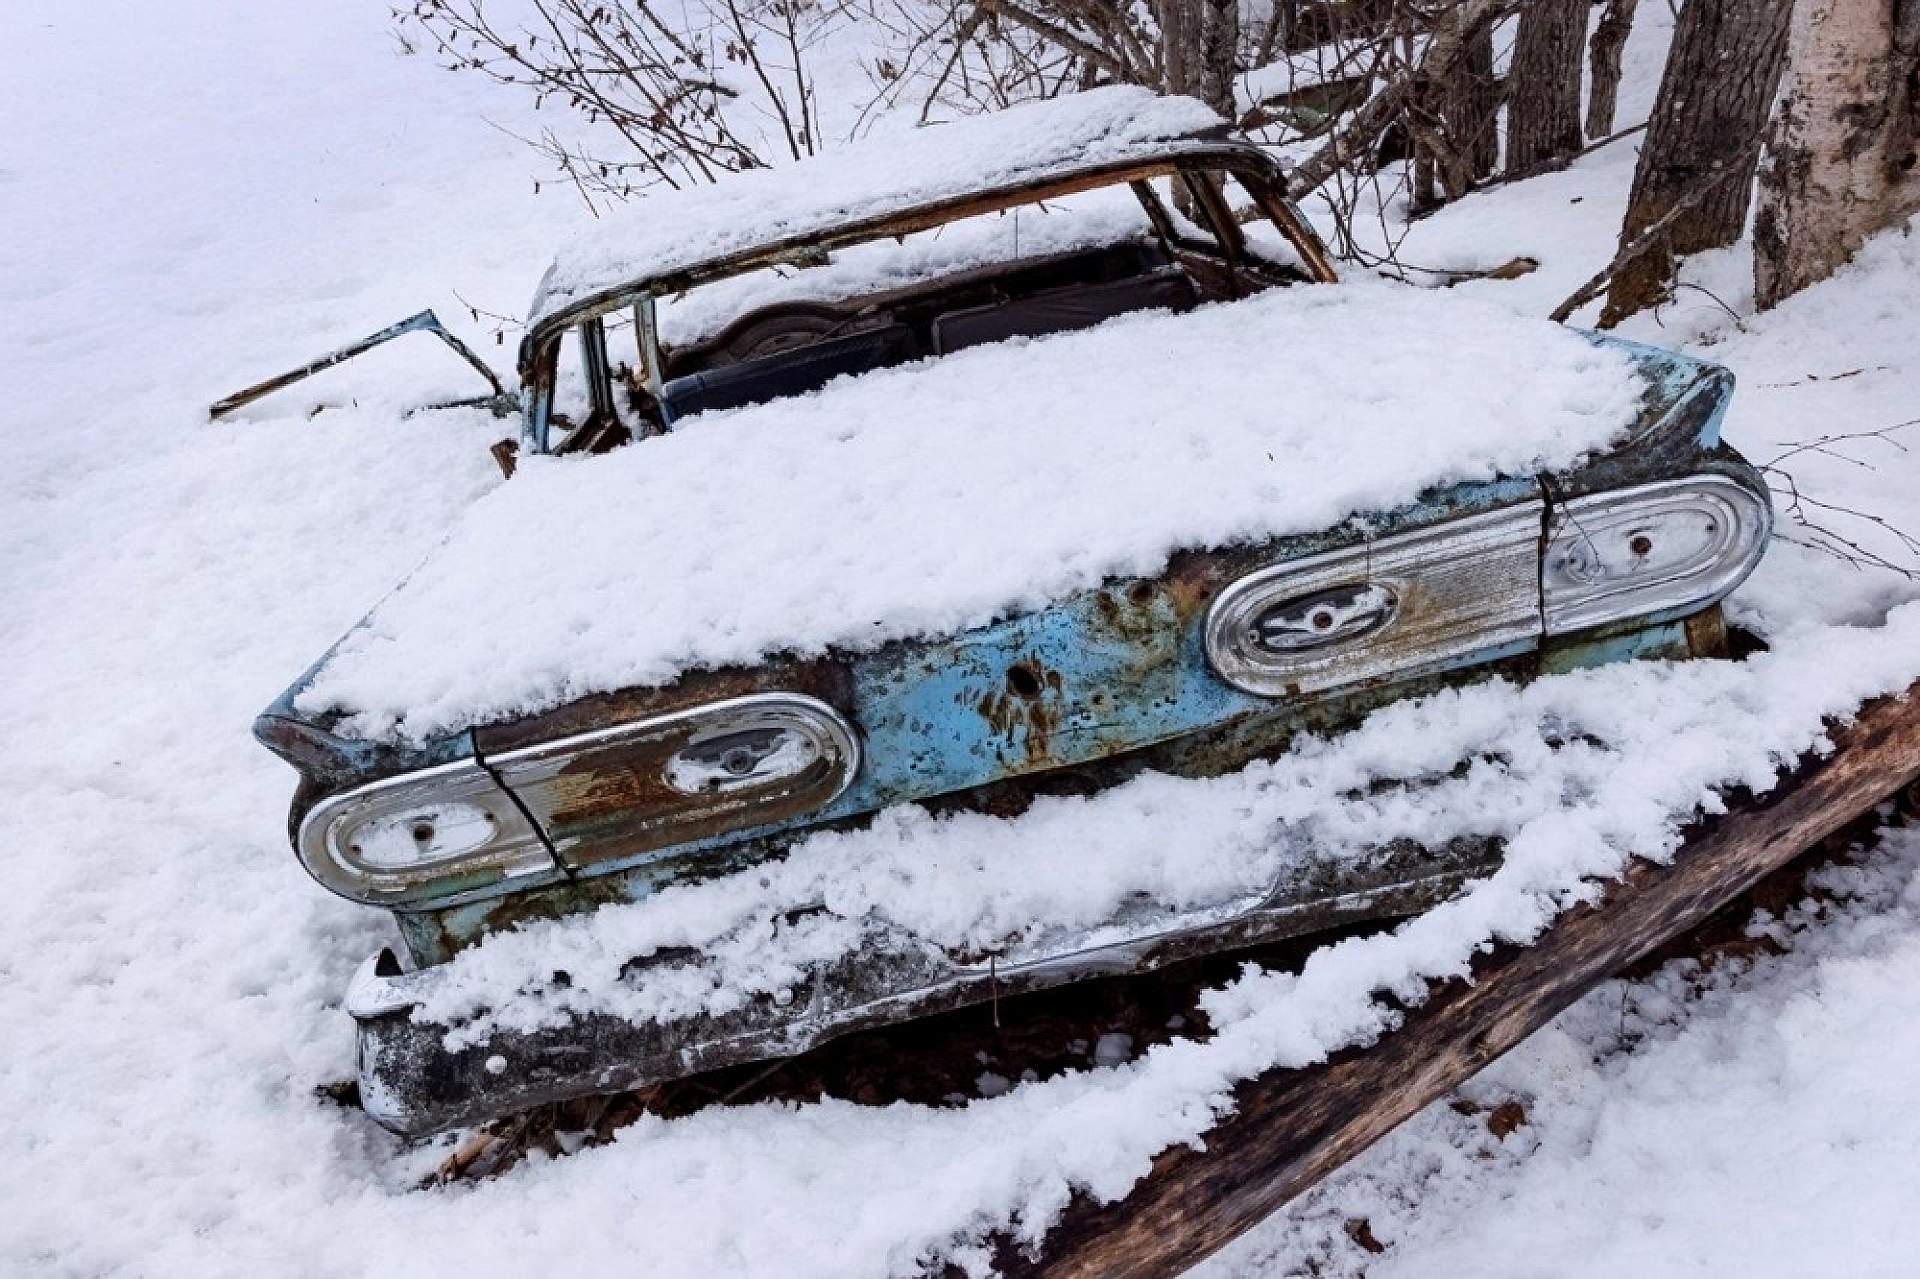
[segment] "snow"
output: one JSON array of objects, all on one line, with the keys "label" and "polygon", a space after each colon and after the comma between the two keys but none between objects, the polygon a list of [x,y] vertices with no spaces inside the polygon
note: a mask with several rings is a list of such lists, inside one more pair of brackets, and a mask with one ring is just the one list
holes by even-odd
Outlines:
[{"label": "snow", "polygon": [[[598,459],[541,459],[473,508],[442,548],[328,658],[296,703],[305,712],[345,710],[350,734],[418,739],[625,686],[665,684],[686,670],[954,633],[1121,577],[1157,573],[1173,551],[1318,530],[1357,514],[1397,507],[1430,486],[1561,468],[1612,441],[1634,421],[1641,386],[1629,358],[1549,324],[1454,296],[1359,282],[1349,287],[1298,286],[1181,315],[1137,313],[1077,334],[970,349],[931,363],[842,380],[818,393],[695,420],[675,432]],[[641,586],[645,608],[618,605]]]},{"label": "snow", "polygon": [[[1312,1273],[1385,1279],[1432,1274],[1610,1276],[1624,1274],[1908,1274],[1920,1234],[1908,1209],[1920,1074],[1920,1012],[1911,975],[1920,960],[1920,831],[1894,826],[1861,861],[1816,876],[1835,904],[1801,903],[1777,920],[1762,913],[1749,928],[1792,948],[1790,953],[1702,972],[1694,961],[1675,961],[1643,981],[1613,982],[1595,991],[1463,1090],[1482,1112],[1505,1100],[1522,1104],[1527,1125],[1502,1141],[1487,1133],[1484,1113],[1462,1117],[1448,1101],[1431,1107],[1353,1166],[1196,1273],[1210,1279]],[[1372,1256],[1350,1242],[1343,1224],[1364,1218],[1388,1253]]]},{"label": "snow", "polygon": [[532,301],[530,324],[593,294],[720,259],[742,251],[857,220],[920,207],[981,190],[1049,177],[1084,167],[1149,155],[1166,142],[1220,127],[1223,122],[1211,109],[1193,99],[1161,97],[1135,86],[1116,86],[1018,106],[1001,113],[881,135],[809,158],[804,164],[748,172],[727,183],[653,196],[614,213],[562,245]]},{"label": "snow", "polygon": [[[637,1123],[613,1142],[467,1189],[411,1190],[448,1147],[404,1145],[312,1092],[352,1073],[351,1030],[337,1003],[355,964],[392,934],[383,917],[328,896],[294,868],[281,822],[292,775],[246,737],[250,716],[498,480],[484,449],[503,427],[474,413],[397,417],[395,407],[462,371],[431,344],[398,348],[210,425],[208,399],[428,303],[491,352],[451,289],[494,311],[525,294],[554,235],[583,216],[561,195],[533,196],[532,160],[482,118],[536,131],[481,86],[390,55],[383,8],[208,0],[189,14],[111,0],[84,11],[0,9],[14,73],[2,81],[0,292],[9,464],[0,475],[0,663],[1,846],[10,872],[0,958],[0,1273],[363,1276],[422,1258],[454,1273],[889,1274],[999,1221],[1042,1222],[1073,1183],[1122,1194],[1157,1150],[1201,1130],[1238,1074],[1380,1029],[1371,982],[1455,965],[1472,936],[1535,927],[1583,853],[1602,871],[1627,847],[1656,848],[1713,775],[1759,775],[1817,731],[1819,712],[1916,674],[1914,582],[1780,544],[1734,602],[1777,641],[1774,656],[1741,667],[1623,668],[1473,695],[1494,719],[1540,697],[1599,713],[1633,749],[1593,767],[1624,808],[1589,799],[1525,825],[1526,864],[1399,934],[1325,950],[1299,978],[1253,974],[1209,1001],[1222,1035],[950,1107],[766,1106]],[[1687,1001],[1681,974],[1599,991],[1474,1084],[1474,1099],[1525,1098],[1529,1123],[1502,1141],[1440,1104],[1221,1263],[1228,1274],[1899,1274],[1920,1246],[1911,1198],[1920,919],[1914,837],[1906,835],[1844,910],[1771,923],[1796,949]],[[1827,429],[1894,426],[1920,393],[1912,331],[1913,240],[1895,231],[1838,278],[1739,331],[1698,293],[1631,331],[1728,362],[1742,378],[1726,432],[1753,455]],[[1632,158],[1629,142],[1420,223],[1409,260],[1489,265],[1527,247],[1543,258],[1536,276],[1453,291],[1538,316],[1608,255]],[[1827,499],[1920,525],[1914,458],[1885,447],[1874,472],[1818,453],[1793,462]],[[1665,11],[1654,7],[1630,47],[1623,124],[1646,108]],[[1382,751],[1432,750],[1412,731],[1462,703],[1393,708],[1403,735],[1368,730]],[[1739,308],[1736,260],[1698,262],[1692,277]],[[1341,1228],[1363,1215],[1391,1250],[1369,1256]],[[1639,710],[1680,729],[1663,741],[1616,722]],[[1332,767],[1349,748],[1310,745]]]},{"label": "snow", "polygon": [[[1475,900],[1473,940],[1527,931],[1553,912],[1538,905],[1492,906],[1506,877],[1542,901],[1578,891],[1584,877],[1613,875],[1633,853],[1655,858],[1672,845],[1677,822],[1713,805],[1709,786],[1769,786],[1776,766],[1811,745],[1808,728],[1867,693],[1897,690],[1920,664],[1904,654],[1875,659],[1881,636],[1822,632],[1814,652],[1787,647],[1749,663],[1645,664],[1517,686],[1502,683],[1440,694],[1375,714],[1360,729],[1330,741],[1303,735],[1287,755],[1216,779],[1190,780],[1150,774],[1090,798],[1046,798],[1015,819],[965,813],[936,819],[913,805],[887,810],[867,829],[811,835],[778,862],[664,891],[578,919],[534,923],[495,935],[438,969],[415,1019],[454,1025],[448,1047],[481,1041],[492,1032],[561,1026],[573,1012],[668,1020],[732,1011],[763,995],[784,995],[810,970],[866,946],[882,930],[953,951],[1000,952],[1008,963],[1045,956],[1086,935],[1097,945],[1136,898],[1190,918],[1248,908],[1286,877],[1357,864],[1397,838],[1439,845],[1456,838],[1495,837],[1508,843],[1506,866]],[[701,952],[628,978],[627,961],[677,947]],[[1521,911],[1527,926],[1490,922],[1506,911]],[[1920,637],[1920,608],[1905,622]]]},{"label": "snow", "polygon": [[[661,300],[657,310],[663,338],[669,346],[701,341],[750,311],[781,303],[838,301],[901,288],[979,268],[1152,238],[1151,226],[1134,192],[1123,187],[1104,187],[946,223],[921,232],[854,245],[834,252],[826,263],[798,269],[782,265],[723,278]],[[1277,260],[1290,261],[1297,256],[1289,247]]]},{"label": "snow", "polygon": [[[1329,776],[1315,816],[1339,822],[1355,780],[1381,775],[1430,776],[1473,738],[1525,755],[1515,723],[1552,722],[1571,737],[1590,732],[1605,746],[1561,748],[1572,759],[1546,803],[1516,820],[1506,863],[1474,892],[1436,908],[1392,933],[1325,947],[1296,975],[1252,971],[1202,1001],[1217,1036],[1157,1046],[1131,1063],[1029,1084],[957,1109],[759,1106],[640,1127],[612,1148],[629,1155],[618,1172],[659,1188],[647,1206],[662,1213],[748,1211],[733,1179],[751,1165],[753,1194],[774,1194],[785,1212],[813,1212],[804,1245],[735,1218],[721,1247],[738,1250],[745,1268],[792,1274],[876,1273],[998,1220],[1034,1232],[1078,1185],[1102,1197],[1124,1192],[1160,1148],[1197,1139],[1229,1103],[1232,1083],[1275,1064],[1302,1065],[1391,1029],[1397,1015],[1374,997],[1382,990],[1417,1003],[1430,979],[1460,975],[1489,940],[1529,940],[1566,904],[1593,896],[1595,878],[1617,873],[1633,853],[1659,857],[1677,843],[1680,825],[1699,806],[1714,807],[1713,785],[1768,786],[1782,764],[1820,741],[1822,718],[1877,690],[1903,687],[1920,669],[1920,607],[1908,606],[1889,619],[1887,632],[1817,628],[1789,638],[1745,667],[1703,663],[1615,667],[1515,688],[1493,684],[1389,708],[1346,739],[1302,745],[1309,769]],[[889,1183],[867,1190],[853,1221],[837,1218],[831,1205],[884,1149]],[[683,1235],[655,1241],[650,1254],[675,1273],[711,1242]],[[727,1152],[695,1173],[668,1173],[711,1142]],[[808,1146],[804,1174],[787,1181],[775,1171]],[[509,1192],[489,1185],[470,1197],[491,1199]],[[568,1167],[577,1194],[590,1173]],[[865,1231],[884,1230],[889,1250]]]}]

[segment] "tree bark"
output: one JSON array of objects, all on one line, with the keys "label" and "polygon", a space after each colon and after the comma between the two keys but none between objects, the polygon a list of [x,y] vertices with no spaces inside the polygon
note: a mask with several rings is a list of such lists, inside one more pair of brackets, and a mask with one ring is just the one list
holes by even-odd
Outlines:
[{"label": "tree bark", "polygon": [[1475,182],[1490,177],[1498,161],[1497,113],[1499,104],[1499,88],[1494,75],[1492,35],[1490,27],[1466,42],[1458,64],[1448,79],[1442,110],[1446,131],[1460,170],[1449,180],[1442,176],[1450,192],[1457,186],[1462,193]]},{"label": "tree bark", "polygon": [[1239,0],[1197,0],[1197,73],[1195,77],[1194,94],[1228,119],[1237,119],[1234,86],[1239,35],[1240,8]]},{"label": "tree bark", "polygon": [[1769,135],[1754,229],[1756,305],[1763,309],[1833,273],[1877,230],[1920,210],[1920,177],[1916,177],[1916,53],[1920,51],[1920,0],[1800,0],[1790,26],[1788,81]]},{"label": "tree bark", "polygon": [[1403,108],[1419,82],[1442,80],[1451,76],[1471,45],[1512,8],[1513,0],[1464,0],[1437,21],[1420,63],[1412,75],[1397,77],[1366,102],[1321,148],[1300,164],[1289,177],[1288,194],[1298,200],[1324,183],[1333,173],[1367,155],[1380,135],[1403,116]]},{"label": "tree bark", "polygon": [[[1410,212],[1417,214],[1438,207],[1441,202],[1436,189],[1437,164],[1433,149],[1415,137],[1410,202]],[[1450,191],[1449,198],[1457,198]]]},{"label": "tree bark", "polygon": [[1687,0],[1681,11],[1646,139],[1641,150],[1621,234],[1623,246],[1665,215],[1710,173],[1724,176],[1712,194],[1672,223],[1662,240],[1614,276],[1599,325],[1605,329],[1664,298],[1673,275],[1675,256],[1733,244],[1742,233],[1763,131],[1784,64],[1792,0]]},{"label": "tree bark", "polygon": [[1589,0],[1528,0],[1521,11],[1509,77],[1507,164],[1510,170],[1529,169],[1574,155],[1582,145],[1580,110],[1584,39]]},{"label": "tree bark", "polygon": [[1199,6],[1202,0],[1154,0],[1153,8],[1157,16],[1164,73],[1164,89],[1170,95],[1191,95],[1198,77],[1200,33]]},{"label": "tree bark", "polygon": [[1586,134],[1589,139],[1599,139],[1613,132],[1615,121],[1624,47],[1631,30],[1638,0],[1608,0],[1589,44],[1591,80],[1586,121]]}]

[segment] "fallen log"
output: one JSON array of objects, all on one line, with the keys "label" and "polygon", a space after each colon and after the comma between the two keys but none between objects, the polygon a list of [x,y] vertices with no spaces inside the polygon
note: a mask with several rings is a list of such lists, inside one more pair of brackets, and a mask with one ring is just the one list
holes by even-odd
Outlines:
[{"label": "fallen log", "polygon": [[1697,824],[1669,864],[1636,863],[1600,902],[1568,911],[1529,947],[1499,947],[1475,965],[1472,982],[1445,982],[1394,1031],[1369,1048],[1349,1050],[1316,1067],[1269,1072],[1238,1088],[1235,1111],[1205,1135],[1205,1150],[1182,1146],[1161,1153],[1148,1176],[1123,1200],[1104,1204],[1077,1194],[1034,1256],[1025,1255],[1008,1239],[997,1240],[997,1264],[1004,1275],[1128,1279],[1177,1275],[1254,1226],[1526,1037],[1609,976],[1712,915],[1722,905],[1920,776],[1920,683],[1898,699],[1881,699],[1865,706],[1853,723],[1831,734],[1836,748],[1826,758],[1808,759],[1766,795],[1732,801],[1725,815]]}]

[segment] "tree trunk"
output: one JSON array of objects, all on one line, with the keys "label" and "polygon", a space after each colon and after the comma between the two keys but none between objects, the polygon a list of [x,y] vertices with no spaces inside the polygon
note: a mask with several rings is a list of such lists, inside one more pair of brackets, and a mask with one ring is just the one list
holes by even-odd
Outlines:
[{"label": "tree trunk", "polygon": [[1239,0],[1198,0],[1198,13],[1194,94],[1228,119],[1237,118],[1234,87],[1239,34]]},{"label": "tree trunk", "polygon": [[1201,0],[1156,0],[1153,7],[1157,13],[1166,92],[1175,95],[1191,95],[1196,84],[1200,28],[1198,9]]},{"label": "tree trunk", "polygon": [[[1441,203],[1436,190],[1436,159],[1431,146],[1424,144],[1415,137],[1409,211],[1416,214],[1435,208]],[[1449,198],[1457,198],[1450,191]]]},{"label": "tree trunk", "polygon": [[1624,47],[1632,27],[1638,0],[1609,0],[1590,40],[1591,83],[1586,120],[1586,135],[1590,140],[1608,136],[1614,129]]},{"label": "tree trunk", "polygon": [[1422,77],[1408,100],[1407,127],[1414,144],[1413,192],[1409,210],[1417,214],[1465,196],[1476,182],[1491,175],[1497,156],[1498,90],[1493,78],[1491,29],[1466,42],[1455,65],[1438,79]]},{"label": "tree trunk", "polygon": [[1920,179],[1915,172],[1916,112],[1915,87],[1916,51],[1920,44],[1920,0],[1801,0],[1790,27],[1790,69],[1779,112],[1769,133],[1766,165],[1761,170],[1755,232],[1755,302],[1762,309],[1831,274],[1874,232],[1920,209]]},{"label": "tree trunk", "polygon": [[1471,47],[1507,12],[1513,0],[1464,0],[1439,17],[1413,75],[1396,77],[1370,99],[1312,155],[1295,168],[1288,181],[1288,195],[1298,200],[1314,190],[1336,173],[1369,152],[1381,135],[1403,117],[1405,105],[1417,82],[1441,81],[1452,75]]},{"label": "tree trunk", "polygon": [[1664,298],[1674,272],[1674,257],[1734,243],[1743,230],[1762,134],[1784,64],[1791,0],[1686,0],[1680,15],[1645,142],[1640,153],[1620,240],[1624,246],[1662,217],[1704,180],[1717,183],[1713,192],[1672,223],[1666,234],[1614,276],[1600,323],[1605,329]]},{"label": "tree trunk", "polygon": [[1487,29],[1466,44],[1461,59],[1448,79],[1442,110],[1446,131],[1460,171],[1442,177],[1450,192],[1457,186],[1461,192],[1492,174],[1498,159],[1497,113],[1499,104],[1499,89],[1494,76],[1491,29]]},{"label": "tree trunk", "polygon": [[1508,172],[1528,170],[1574,155],[1582,146],[1580,114],[1583,52],[1588,0],[1528,0],[1521,11],[1510,70],[1507,160]]}]

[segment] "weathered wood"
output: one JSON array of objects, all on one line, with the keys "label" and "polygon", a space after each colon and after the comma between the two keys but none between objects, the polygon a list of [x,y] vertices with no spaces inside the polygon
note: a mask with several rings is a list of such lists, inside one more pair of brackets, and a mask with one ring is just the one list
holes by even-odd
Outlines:
[{"label": "weathered wood", "polygon": [[1809,760],[1766,796],[1733,803],[1726,814],[1695,829],[1669,865],[1637,864],[1596,905],[1567,912],[1530,947],[1501,947],[1475,966],[1474,982],[1446,982],[1394,1032],[1370,1048],[1347,1051],[1321,1066],[1269,1073],[1240,1087],[1235,1112],[1206,1135],[1204,1151],[1181,1147],[1161,1153],[1148,1177],[1125,1200],[1105,1205],[1077,1195],[1034,1258],[1002,1240],[998,1260],[1006,1275],[1128,1279],[1179,1274],[1253,1226],[1512,1047],[1616,971],[1708,918],[1720,906],[1920,775],[1920,685],[1915,684],[1904,702],[1885,698],[1864,708],[1853,724],[1833,734],[1836,750],[1824,760]]}]

